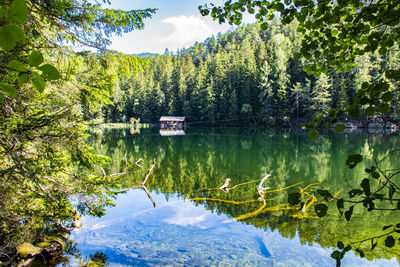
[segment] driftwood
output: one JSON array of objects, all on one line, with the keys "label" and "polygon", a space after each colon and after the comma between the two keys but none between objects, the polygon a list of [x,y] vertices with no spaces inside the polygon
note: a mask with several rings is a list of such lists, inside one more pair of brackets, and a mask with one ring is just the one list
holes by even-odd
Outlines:
[{"label": "driftwood", "polygon": [[272,175],[270,174],[268,174],[264,177],[263,177],[260,183],[257,188],[257,191],[261,199],[264,200],[263,193],[264,195],[264,191],[269,189],[272,187],[263,187],[263,183]]},{"label": "driftwood", "polygon": [[138,164],[141,160],[142,160],[144,159],[140,158],[135,162],[135,165],[141,168],[142,168],[142,165]]},{"label": "driftwood", "polygon": [[225,191],[223,192],[228,192],[229,190],[228,186],[230,181],[232,180],[229,178],[228,177],[225,181],[225,183],[220,187],[219,188],[219,189]]},{"label": "driftwood", "polygon": [[[153,169],[156,163],[155,159],[154,158],[153,162],[152,166],[151,166],[146,175],[144,180],[143,181],[139,186],[140,187],[145,191],[149,199],[152,201],[154,208],[156,207],[156,203],[155,202],[152,198],[148,190],[145,185],[149,176]],[[142,159],[140,158],[136,163],[136,165],[138,165],[137,163]]]},{"label": "driftwood", "polygon": [[154,167],[156,162],[154,158],[152,166],[150,168],[147,173],[147,174],[144,180],[141,184],[141,186],[144,186],[150,174]]},{"label": "driftwood", "polygon": [[[127,174],[127,172],[122,172],[124,173],[120,173],[110,174],[109,177],[111,178],[116,177]],[[102,168],[101,169],[103,173],[103,179],[107,177],[105,170]]]},{"label": "driftwood", "polygon": [[103,175],[103,179],[107,176],[105,171],[101,166],[101,168]]},{"label": "driftwood", "polygon": [[142,185],[144,186],[141,186],[146,193],[149,199],[152,201],[154,208],[156,207],[156,203],[155,202],[152,198],[146,187],[147,186]]},{"label": "driftwood", "polygon": [[[119,173],[110,174],[109,177],[112,178],[127,174],[128,172],[128,168],[129,164],[128,163],[126,154],[124,155],[125,161],[125,172]],[[103,179],[107,177],[107,175],[104,169],[101,166],[101,168],[103,175]],[[141,165],[137,164],[141,159],[142,161],[141,157],[135,164],[140,167],[142,167]]]}]

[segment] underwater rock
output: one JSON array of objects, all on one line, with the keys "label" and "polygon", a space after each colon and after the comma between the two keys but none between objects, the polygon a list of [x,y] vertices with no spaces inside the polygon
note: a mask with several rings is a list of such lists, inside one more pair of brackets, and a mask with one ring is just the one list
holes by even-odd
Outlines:
[{"label": "underwater rock", "polygon": [[24,242],[15,249],[17,249],[17,253],[23,258],[27,258],[29,256],[34,256],[38,254],[42,251],[42,249],[31,244],[27,242]]}]

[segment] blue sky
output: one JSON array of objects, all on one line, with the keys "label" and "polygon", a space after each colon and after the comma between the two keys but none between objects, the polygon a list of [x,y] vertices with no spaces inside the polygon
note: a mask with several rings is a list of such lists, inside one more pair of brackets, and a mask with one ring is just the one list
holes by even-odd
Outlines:
[{"label": "blue sky", "polygon": [[[223,0],[160,0],[111,0],[111,6],[107,7],[126,10],[152,8],[158,8],[157,13],[150,19],[145,20],[145,26],[144,30],[136,31],[112,38],[113,44],[108,48],[129,54],[146,52],[157,53],[163,53],[167,47],[171,51],[175,51],[178,49],[190,47],[197,41],[202,42],[207,38],[220,32],[224,33],[232,27],[228,24],[224,24],[220,25],[217,21],[213,21],[210,17],[202,17],[198,10],[198,6],[207,3],[212,2],[217,5],[223,3]],[[246,17],[245,22],[251,22],[251,19]]]}]

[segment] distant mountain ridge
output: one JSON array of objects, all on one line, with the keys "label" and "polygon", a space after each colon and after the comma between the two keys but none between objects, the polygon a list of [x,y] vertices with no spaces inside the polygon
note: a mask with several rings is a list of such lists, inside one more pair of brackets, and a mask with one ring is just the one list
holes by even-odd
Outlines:
[{"label": "distant mountain ridge", "polygon": [[141,58],[152,57],[152,58],[157,55],[159,54],[155,53],[150,53],[146,52],[144,53],[132,54],[130,55],[136,56]]}]

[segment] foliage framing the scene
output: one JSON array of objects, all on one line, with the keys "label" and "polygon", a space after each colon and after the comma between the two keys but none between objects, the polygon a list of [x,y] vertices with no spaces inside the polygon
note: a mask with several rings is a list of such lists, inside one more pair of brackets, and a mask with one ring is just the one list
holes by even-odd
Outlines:
[{"label": "foliage framing the scene", "polygon": [[[106,51],[110,35],[144,28],[143,20],[155,13],[154,9],[124,11],[103,8],[100,2],[81,0],[52,0],[48,1],[36,0],[1,0],[0,15],[0,183],[0,261],[6,262],[12,259],[14,248],[25,241],[34,242],[43,241],[43,236],[56,226],[78,218],[73,209],[77,207],[80,213],[99,215],[103,214],[105,206],[112,205],[111,197],[117,193],[118,180],[96,175],[96,166],[107,163],[111,159],[96,154],[86,142],[87,134],[82,118],[83,113],[95,110],[107,103],[115,83],[116,73],[136,71],[142,66],[139,59]],[[97,54],[72,51],[78,47],[90,47],[99,50]]]}]

